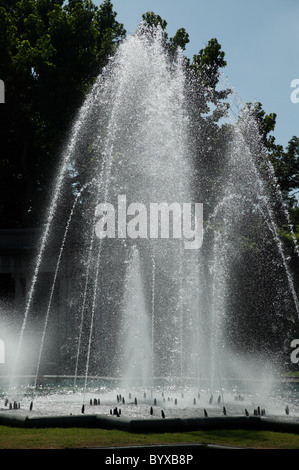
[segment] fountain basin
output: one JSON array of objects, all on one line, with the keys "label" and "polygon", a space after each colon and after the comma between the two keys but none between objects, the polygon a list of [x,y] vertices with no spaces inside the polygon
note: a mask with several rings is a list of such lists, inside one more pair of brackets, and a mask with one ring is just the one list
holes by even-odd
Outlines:
[{"label": "fountain basin", "polygon": [[[29,427],[68,426],[86,426],[124,429],[133,432],[177,431],[206,428],[266,426],[297,430],[299,411],[298,387],[286,392],[275,385],[276,390],[268,397],[277,373],[281,377],[290,360],[290,345],[297,332],[299,306],[289,261],[279,236],[281,222],[280,193],[273,189],[272,173],[266,169],[257,126],[252,116],[246,114],[229,133],[225,131],[222,161],[210,187],[211,168],[204,141],[214,141],[214,128],[202,135],[197,113],[198,99],[179,53],[173,64],[164,49],[161,31],[153,35],[137,34],[120,47],[115,57],[99,77],[81,109],[62,157],[62,162],[40,243],[17,343],[14,327],[4,370],[11,380],[2,396],[19,405],[13,410],[7,406],[1,411],[0,422]],[[202,246],[186,250],[185,239],[189,239],[192,224],[191,209],[188,236],[181,232],[181,207],[191,207],[193,203],[204,207],[205,228]],[[161,224],[147,225],[147,210],[159,206]],[[79,173],[86,167],[74,187],[69,173]],[[31,374],[31,383],[24,384],[18,379],[25,374]],[[119,232],[115,239],[115,216],[116,200]],[[121,407],[121,416],[111,416],[115,406]],[[47,384],[44,374],[53,374],[54,382]],[[128,222],[120,215],[128,214],[135,217]],[[68,377],[68,384],[59,382],[61,376]],[[115,400],[120,391],[126,401]],[[89,401],[100,398],[96,407]],[[243,386],[235,385],[243,379]]]},{"label": "fountain basin", "polygon": [[[15,399],[20,398],[19,407],[11,410],[9,403],[2,392],[3,404],[0,410],[0,425],[31,428],[63,427],[80,427],[110,429],[116,429],[138,433],[185,432],[194,430],[221,429],[251,429],[298,433],[299,421],[298,384],[293,382],[276,382],[271,389],[262,391],[262,384],[258,381],[240,385],[224,382],[222,390],[215,388],[212,393],[209,388],[191,386],[182,389],[170,384],[148,389],[141,387],[122,388],[121,383],[101,378],[94,379],[91,386],[84,390],[79,385],[74,387],[69,377],[43,377],[33,395],[29,379],[23,378],[25,384],[15,391]],[[285,415],[287,407],[289,415]]]},{"label": "fountain basin", "polygon": [[202,418],[198,417],[194,418],[167,418],[163,419],[155,418],[151,419],[137,418],[115,417],[95,414],[85,415],[43,416],[30,417],[26,415],[16,413],[0,412],[0,425],[27,428],[65,428],[76,427],[110,429],[114,429],[121,430],[133,433],[144,433],[185,432],[199,430],[228,429],[265,430],[299,434],[299,422],[298,418],[265,417],[249,416],[223,416]]}]

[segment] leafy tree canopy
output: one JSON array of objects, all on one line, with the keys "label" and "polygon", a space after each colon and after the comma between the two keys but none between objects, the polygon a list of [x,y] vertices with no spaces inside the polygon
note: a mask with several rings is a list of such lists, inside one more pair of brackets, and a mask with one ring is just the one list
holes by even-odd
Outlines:
[{"label": "leafy tree canopy", "polygon": [[45,198],[45,189],[55,170],[57,151],[78,107],[83,100],[88,88],[126,33],[122,24],[118,23],[110,0],[105,0],[99,8],[89,0],[31,0],[9,1],[0,0],[0,76],[6,86],[6,104],[0,108],[0,133],[1,145],[0,166],[2,191],[0,206],[1,226],[6,227],[32,226],[37,223],[39,208]]},{"label": "leafy tree canopy", "polygon": [[[1,142],[0,165],[1,184],[0,209],[0,221],[2,228],[38,225],[40,209],[47,198],[46,191],[56,168],[59,151],[71,122],[92,83],[126,33],[124,26],[117,21],[117,15],[110,0],[104,0],[99,8],[90,0],[0,0],[0,76],[6,87],[6,104],[0,108],[0,136]],[[189,91],[194,105],[190,110],[192,126],[189,133],[197,143],[198,149],[204,149],[197,158],[204,158],[209,169],[207,176],[207,192],[211,190],[221,172],[224,135],[228,130],[227,126],[219,126],[220,120],[226,115],[229,105],[226,100],[230,93],[230,89],[219,90],[220,70],[226,66],[225,54],[215,37],[190,60],[186,58],[186,70],[192,84]],[[299,225],[299,213],[296,195],[299,190],[299,145],[297,136],[291,139],[286,149],[276,143],[271,132],[275,129],[276,113],[266,114],[261,104],[250,105],[258,121],[263,142],[271,160],[278,180],[295,224]],[[175,56],[176,49],[185,50],[190,38],[184,27],[179,29],[170,39],[167,33],[167,21],[150,11],[141,16],[145,24],[155,27],[159,25],[162,29],[166,50]]]},{"label": "leafy tree canopy", "polygon": [[275,138],[271,132],[275,130],[277,114],[273,113],[268,114],[264,111],[260,102],[256,103],[247,103],[247,107],[251,110],[257,121],[263,145],[267,151],[268,157],[273,166],[275,176],[282,192],[283,198],[289,212],[292,223],[299,239],[299,207],[298,203],[299,185],[299,138],[295,136],[291,137],[285,149],[282,145],[275,143]]}]

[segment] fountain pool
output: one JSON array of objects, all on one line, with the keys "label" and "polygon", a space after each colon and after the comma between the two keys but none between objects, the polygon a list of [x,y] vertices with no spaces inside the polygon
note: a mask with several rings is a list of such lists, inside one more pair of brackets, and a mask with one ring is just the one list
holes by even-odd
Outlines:
[{"label": "fountain pool", "polygon": [[[291,351],[290,343],[297,333],[299,310],[293,271],[298,259],[297,245],[291,248],[280,237],[279,226],[287,217],[278,187],[260,140],[257,123],[247,109],[236,123],[227,125],[221,134],[203,124],[196,113],[200,93],[195,100],[194,76],[189,77],[182,52],[170,57],[164,47],[162,31],[142,27],[123,43],[97,80],[79,111],[63,153],[36,256],[23,317],[14,331],[8,351],[7,380],[3,379],[3,399],[9,398],[1,412],[25,417],[32,403],[31,416],[55,416],[81,414],[110,416],[115,407],[121,408],[122,417],[160,419],[163,410],[167,419],[211,416],[245,416],[245,409],[252,416],[264,409],[267,415],[299,418],[298,384],[283,381]],[[217,139],[218,168],[208,156]],[[211,92],[197,76],[197,85],[204,95]],[[17,409],[9,410],[9,403],[21,404]]]}]

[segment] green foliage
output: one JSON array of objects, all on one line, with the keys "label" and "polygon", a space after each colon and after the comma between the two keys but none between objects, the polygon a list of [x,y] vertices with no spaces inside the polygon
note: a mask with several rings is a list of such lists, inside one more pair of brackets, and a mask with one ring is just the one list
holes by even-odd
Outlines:
[{"label": "green foliage", "polygon": [[147,12],[142,15],[143,22],[144,21],[147,25],[151,26],[156,27],[159,25],[164,31],[166,29],[167,25],[167,21],[163,19],[162,19],[160,15],[157,15],[153,12]]},{"label": "green foliage", "polygon": [[298,435],[284,432],[253,430],[232,429],[228,430],[223,429],[217,430],[199,430],[181,433],[161,433],[163,434],[151,433],[146,434],[138,433],[130,433],[125,431],[81,428],[53,428],[33,429],[2,426],[0,428],[1,436],[0,449],[69,449],[124,446],[128,445],[141,446],[147,446],[171,444],[201,444],[206,445],[210,444],[228,446],[233,446],[242,448],[299,449],[299,439]]},{"label": "green foliage", "polygon": [[271,149],[270,156],[274,169],[276,177],[281,189],[290,214],[290,218],[298,239],[299,239],[299,198],[298,200],[299,192],[299,137],[293,136],[288,143],[286,149],[279,145],[273,145]]},{"label": "green foliage", "polygon": [[269,135],[270,132],[274,131],[276,122],[277,115],[274,113],[266,114],[262,107],[261,103],[248,104],[258,122],[263,143],[268,152],[269,157],[273,166],[275,175],[279,184],[281,190],[290,209],[297,207],[298,202],[295,195],[299,190],[299,138],[295,136],[291,137],[285,150],[281,145],[275,143],[275,139],[273,135]]},{"label": "green foliage", "polygon": [[183,50],[185,50],[187,42],[188,44],[189,42],[189,35],[185,30],[184,28],[180,28],[176,33],[174,37],[170,38],[170,41],[174,48],[178,48],[179,47]]},{"label": "green foliage", "polygon": [[[0,136],[1,142],[0,165],[1,188],[0,205],[0,220],[3,228],[35,225],[39,223],[39,211],[47,197],[46,190],[57,166],[60,147],[77,110],[94,80],[126,33],[124,27],[116,19],[117,15],[110,0],[104,0],[100,7],[95,6],[91,0],[14,0],[10,1],[0,0],[0,77],[6,84],[6,103],[0,107]],[[188,93],[192,103],[190,110],[190,136],[198,150],[196,166],[201,162],[207,170],[206,182],[202,186],[204,200],[209,201],[216,197],[218,181],[221,177],[224,145],[231,126],[219,124],[226,115],[229,107],[227,99],[232,90],[219,88],[220,70],[226,66],[225,54],[216,38],[211,38],[203,49],[193,56],[192,62],[186,58],[186,71],[192,85]],[[299,189],[299,139],[295,136],[290,140],[286,149],[276,143],[271,132],[275,129],[276,113],[266,114],[260,102],[254,105],[248,103],[251,110],[256,116],[263,142],[271,161],[290,213],[293,224],[299,227],[299,212],[297,196]],[[161,26],[166,50],[174,60],[178,48],[184,50],[189,41],[189,36],[184,28],[178,29],[174,36],[169,38],[167,32],[167,21],[151,11],[142,14],[143,22],[150,27]]]},{"label": "green foliage", "polygon": [[299,190],[299,138],[295,136],[290,139],[288,143],[287,148],[283,150],[282,146],[273,146],[271,149],[271,159],[274,166],[275,172],[282,190],[288,194],[295,190]]},{"label": "green foliage", "polygon": [[57,152],[63,141],[66,132],[77,110],[93,81],[125,35],[125,31],[122,24],[118,23],[111,2],[107,0],[98,8],[89,0],[71,0],[67,2],[60,0],[25,0],[10,2],[0,0],[0,76],[6,87],[6,103],[0,109],[0,131],[1,147],[0,166],[2,191],[0,206],[1,226],[6,227],[30,226],[38,223],[38,212],[45,197],[45,191],[57,165]]},{"label": "green foliage", "polygon": [[[281,191],[290,216],[291,223],[295,232],[295,236],[299,239],[299,204],[298,200],[299,186],[299,138],[295,136],[292,137],[285,149],[282,145],[276,144],[274,136],[270,134],[275,128],[277,114],[273,113],[268,114],[264,111],[260,102],[255,103],[247,103],[246,106],[256,119],[259,129],[262,142],[272,165],[277,182]],[[281,234],[286,239],[292,241],[292,235],[289,231],[289,227],[283,226],[281,229]]]},{"label": "green foliage", "polygon": [[253,104],[251,103],[247,103],[247,107],[248,107],[250,111],[256,119],[259,126],[260,133],[263,143],[267,149],[271,149],[274,143],[274,137],[267,135],[272,131],[274,131],[276,120],[277,115],[274,113],[270,113],[268,116],[262,108],[262,104],[259,102]]},{"label": "green foliage", "polygon": [[218,70],[218,68],[225,67],[227,64],[225,60],[224,61],[225,53],[221,50],[221,46],[218,42],[216,38],[212,38],[214,39],[209,40],[208,44],[205,48],[200,50],[198,54],[193,56],[193,62],[192,67],[197,70],[201,71],[203,69],[209,69]]},{"label": "green foliage", "polygon": [[199,53],[193,56],[193,61],[190,65],[191,70],[197,78],[199,86],[201,89],[200,103],[201,101],[201,113],[208,113],[210,109],[208,103],[213,103],[216,107],[212,116],[212,121],[217,122],[226,115],[228,107],[223,100],[225,100],[231,92],[231,89],[217,90],[216,88],[219,82],[220,73],[220,69],[228,65],[224,59],[225,53],[221,50],[221,46],[215,38],[214,38],[209,40],[207,46],[199,51]]},{"label": "green foliage", "polygon": [[163,31],[163,35],[164,39],[167,44],[169,51],[174,52],[179,46],[183,51],[185,48],[187,43],[189,43],[189,35],[184,28],[180,28],[173,37],[168,40],[168,35],[166,31],[167,25],[167,20],[162,19],[160,15],[157,15],[153,12],[147,12],[142,15],[142,19],[144,24],[150,27],[156,28],[159,26]]}]

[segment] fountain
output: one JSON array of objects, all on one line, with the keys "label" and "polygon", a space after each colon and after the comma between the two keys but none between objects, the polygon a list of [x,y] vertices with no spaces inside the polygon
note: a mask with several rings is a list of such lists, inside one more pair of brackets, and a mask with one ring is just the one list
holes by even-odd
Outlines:
[{"label": "fountain", "polygon": [[[266,414],[285,415],[286,404],[290,407],[292,416],[299,416],[299,403],[296,391],[278,381],[289,353],[290,341],[296,337],[299,308],[289,257],[280,238],[278,224],[286,218],[279,191],[261,145],[257,125],[249,110],[245,111],[236,124],[228,126],[228,140],[222,143],[222,170],[213,181],[207,173],[206,151],[209,137],[197,135],[202,145],[195,141],[192,130],[192,81],[186,78],[184,58],[180,51],[171,61],[164,49],[161,30],[149,30],[141,26],[136,34],[125,40],[97,80],[79,111],[64,151],[36,258],[18,340],[11,349],[8,387],[3,393],[11,402],[20,403],[19,409],[13,410],[14,416],[27,416],[29,408],[36,416],[107,415],[101,426],[121,416],[157,419],[199,416],[248,416],[248,410],[259,416],[266,406]],[[299,256],[296,244],[293,256]]]}]

